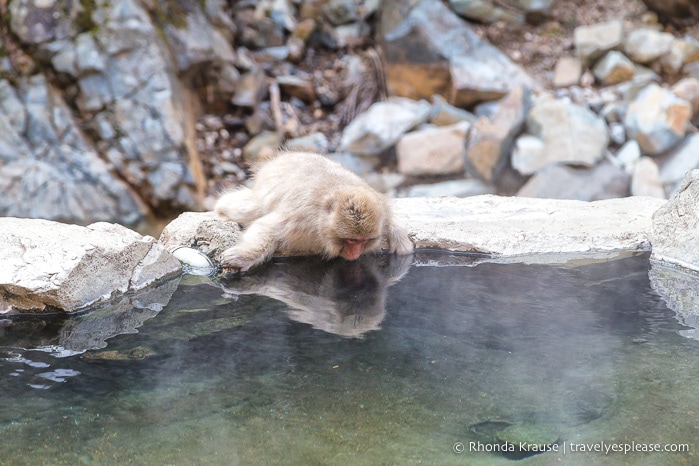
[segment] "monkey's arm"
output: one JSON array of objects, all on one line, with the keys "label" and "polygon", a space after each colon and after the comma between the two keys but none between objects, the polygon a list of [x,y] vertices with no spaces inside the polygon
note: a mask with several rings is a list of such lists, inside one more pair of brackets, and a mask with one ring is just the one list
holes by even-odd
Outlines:
[{"label": "monkey's arm", "polygon": [[413,253],[414,249],[414,245],[403,228],[397,225],[393,222],[390,222],[388,230],[388,240],[389,252],[399,255],[405,255]]},{"label": "monkey's arm", "polygon": [[223,252],[221,256],[221,263],[222,267],[242,272],[246,272],[269,259],[277,249],[279,242],[278,233],[283,223],[282,217],[274,213],[270,213],[261,217],[254,221],[247,227],[242,236],[240,241],[234,246]]}]

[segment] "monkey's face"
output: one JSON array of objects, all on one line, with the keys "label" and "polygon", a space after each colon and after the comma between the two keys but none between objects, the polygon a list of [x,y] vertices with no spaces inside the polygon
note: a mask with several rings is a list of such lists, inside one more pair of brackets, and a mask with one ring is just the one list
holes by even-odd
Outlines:
[{"label": "monkey's face", "polygon": [[353,192],[349,195],[336,199],[331,217],[331,223],[332,241],[337,249],[332,256],[339,256],[347,260],[356,260],[365,252],[376,249],[379,245],[384,223],[384,205],[373,193],[359,192]]},{"label": "monkey's face", "polygon": [[365,238],[341,238],[341,246],[339,254],[341,257],[347,260],[356,260],[366,251],[373,250],[378,242],[378,238]]}]

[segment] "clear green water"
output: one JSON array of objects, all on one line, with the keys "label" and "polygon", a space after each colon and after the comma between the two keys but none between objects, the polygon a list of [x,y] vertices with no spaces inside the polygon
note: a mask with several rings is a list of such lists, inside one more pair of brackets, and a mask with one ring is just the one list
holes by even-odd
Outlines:
[{"label": "clear green water", "polygon": [[[63,319],[29,317],[0,320],[0,464],[300,464],[436,464],[698,464],[699,439],[699,342],[680,335],[681,325],[648,283],[648,257],[627,257],[609,262],[542,265],[463,264],[469,259],[429,255],[415,258],[422,267],[376,257],[358,264],[293,261],[274,264],[260,274],[227,283],[225,293],[217,282],[184,278],[165,307],[150,305],[150,313],[132,308],[141,297],[109,309]],[[687,452],[583,453],[580,448],[630,444],[688,444]],[[52,355],[78,334],[101,345],[100,324],[122,329],[106,340],[108,346],[62,357]],[[557,449],[525,458],[491,450],[500,438],[527,440]],[[134,334],[129,321],[144,322]],[[464,452],[454,452],[456,442],[463,444]],[[440,261],[449,266],[426,266]]]}]

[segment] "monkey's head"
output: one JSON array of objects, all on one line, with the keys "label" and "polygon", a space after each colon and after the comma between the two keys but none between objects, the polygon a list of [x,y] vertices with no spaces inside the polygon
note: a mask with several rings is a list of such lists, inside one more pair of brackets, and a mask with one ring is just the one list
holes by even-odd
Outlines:
[{"label": "monkey's head", "polygon": [[383,197],[378,193],[370,189],[353,186],[346,189],[340,188],[327,199],[325,206],[328,213],[326,233],[327,237],[327,254],[330,258],[339,256],[347,260],[356,260],[365,252],[373,251],[379,247],[388,214],[388,207]]}]

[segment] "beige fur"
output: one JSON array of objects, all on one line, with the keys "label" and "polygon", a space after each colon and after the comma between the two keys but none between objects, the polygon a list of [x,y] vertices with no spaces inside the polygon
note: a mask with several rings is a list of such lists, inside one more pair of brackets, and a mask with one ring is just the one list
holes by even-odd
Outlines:
[{"label": "beige fur", "polygon": [[238,223],[245,229],[240,242],[223,253],[221,259],[223,267],[244,272],[267,260],[274,254],[293,255],[320,255],[326,258],[334,258],[343,254],[343,239],[368,239],[363,252],[379,250],[382,240],[386,240],[390,252],[404,255],[413,252],[413,245],[405,232],[396,225],[392,217],[387,199],[350,171],[321,155],[297,152],[283,152],[254,168],[254,184],[252,188],[240,188],[225,194],[216,203],[215,212]]}]

